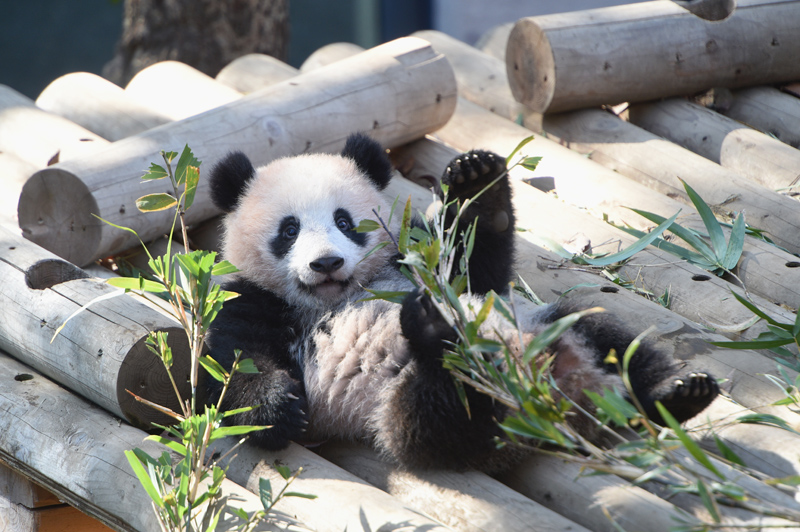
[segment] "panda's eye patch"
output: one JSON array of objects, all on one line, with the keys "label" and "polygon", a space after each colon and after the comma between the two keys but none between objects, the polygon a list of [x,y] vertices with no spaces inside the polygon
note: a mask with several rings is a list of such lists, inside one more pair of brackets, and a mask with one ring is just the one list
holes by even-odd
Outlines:
[{"label": "panda's eye patch", "polygon": [[366,233],[359,233],[354,230],[356,225],[353,221],[353,219],[349,212],[346,209],[340,208],[334,212],[334,219],[336,226],[345,236],[358,245],[364,247],[367,243],[367,237]]},{"label": "panda's eye patch", "polygon": [[285,216],[282,220],[278,228],[277,234],[273,237],[269,243],[272,253],[277,257],[284,257],[292,246],[300,232],[300,223],[298,219],[292,216]]}]

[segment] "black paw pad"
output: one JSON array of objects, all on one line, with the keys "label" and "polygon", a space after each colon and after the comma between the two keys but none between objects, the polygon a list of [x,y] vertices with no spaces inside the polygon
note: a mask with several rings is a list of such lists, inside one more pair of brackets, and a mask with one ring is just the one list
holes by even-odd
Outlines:
[{"label": "black paw pad", "polygon": [[488,151],[474,150],[458,156],[453,159],[446,168],[442,177],[442,183],[451,187],[450,194],[460,198],[470,196],[476,194],[477,190],[484,187],[503,173],[506,169],[505,159],[497,154]]},{"label": "black paw pad", "polygon": [[657,398],[670,413],[681,423],[697,415],[708,406],[719,393],[719,386],[715,379],[706,373],[694,372],[683,377],[671,379],[670,383],[663,387],[663,394]]},{"label": "black paw pad", "polygon": [[457,337],[454,331],[434,305],[429,295],[417,290],[409,294],[403,302],[400,317],[403,334],[417,350],[435,358],[441,354],[445,341],[455,342]]}]

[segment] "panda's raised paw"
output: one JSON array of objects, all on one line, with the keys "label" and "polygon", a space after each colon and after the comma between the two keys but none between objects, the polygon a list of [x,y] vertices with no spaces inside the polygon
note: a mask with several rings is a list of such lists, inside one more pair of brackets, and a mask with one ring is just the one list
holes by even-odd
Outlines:
[{"label": "panda's raised paw", "polygon": [[442,183],[450,187],[450,195],[463,200],[474,195],[506,171],[506,164],[504,158],[490,151],[474,150],[455,157],[449,164],[442,175]]},{"label": "panda's raised paw", "polygon": [[[683,377],[673,378],[666,386],[662,386],[662,393],[653,399],[659,400],[666,409],[680,422],[690,419],[698,414],[708,406],[719,393],[719,385],[713,377],[703,372],[693,372]],[[655,420],[660,422],[663,420]]]}]

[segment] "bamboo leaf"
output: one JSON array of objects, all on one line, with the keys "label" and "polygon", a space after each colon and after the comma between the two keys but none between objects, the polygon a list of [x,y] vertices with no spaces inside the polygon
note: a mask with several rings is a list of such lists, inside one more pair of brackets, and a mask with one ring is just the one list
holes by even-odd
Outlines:
[{"label": "bamboo leaf", "polygon": [[743,250],[745,234],[745,229],[744,216],[740,213],[736,218],[732,227],[730,238],[728,242],[722,262],[723,267],[727,270],[733,270],[737,265]]},{"label": "bamboo leaf", "polygon": [[714,433],[713,437],[718,450],[723,457],[731,462],[741,466],[746,468],[746,466],[742,459],[726,444]]},{"label": "bamboo leaf", "polygon": [[713,473],[719,478],[724,481],[725,477],[717,470],[708,457],[692,439],[690,438],[670,412],[662,405],[660,401],[656,401],[655,404],[662,418],[669,427],[676,435],[680,441],[690,454],[704,467]]},{"label": "bamboo leaf", "polygon": [[[686,242],[710,262],[717,263],[717,258],[715,252],[707,243],[700,238],[692,231],[687,229],[676,223],[668,230]],[[631,208],[632,211],[655,223],[662,223],[666,219],[659,215],[645,211]]]},{"label": "bamboo leaf", "polygon": [[530,135],[521,141],[514,149],[506,158],[506,165],[508,166],[515,155],[526,145],[534,139],[534,135]]},{"label": "bamboo leaf", "polygon": [[149,170],[140,178],[145,181],[162,179],[168,176],[166,169],[159,165],[152,162]]},{"label": "bamboo leaf", "polygon": [[542,158],[540,155],[535,157],[526,157],[520,164],[526,169],[530,171],[535,171]]},{"label": "bamboo leaf", "polygon": [[376,221],[369,219],[364,219],[359,222],[358,226],[354,230],[358,233],[363,233],[370,232],[378,230],[382,227],[380,223]]},{"label": "bamboo leaf", "polygon": [[201,162],[196,158],[187,144],[184,148],[177,163],[175,174],[176,184],[179,185],[186,183],[190,167],[200,168]]},{"label": "bamboo leaf", "polygon": [[721,520],[718,507],[715,501],[709,492],[705,484],[702,480],[698,479],[696,485],[701,500],[711,516],[716,523],[720,523]]},{"label": "bamboo leaf", "polygon": [[139,210],[143,212],[153,212],[162,211],[174,207],[177,203],[177,199],[170,194],[166,193],[156,193],[144,196],[143,196],[136,200],[136,205]]},{"label": "bamboo leaf", "polygon": [[182,456],[187,456],[187,448],[180,443],[163,437],[159,435],[150,435],[144,439],[154,441],[166,446],[176,452]]},{"label": "bamboo leaf", "polygon": [[199,358],[199,362],[212,378],[213,378],[219,382],[224,382],[228,375],[228,373],[221,365],[208,355]]},{"label": "bamboo leaf", "polygon": [[699,213],[709,235],[714,250],[714,254],[718,261],[722,263],[726,247],[725,237],[720,224],[710,208],[688,183],[679,178],[685,189],[690,199]]},{"label": "bamboo leaf", "polygon": [[215,276],[219,276],[237,272],[240,270],[227,260],[223,260],[215,264],[210,273]]},{"label": "bamboo leaf", "polygon": [[97,297],[88,302],[75,311],[55,330],[50,342],[52,344],[55,339],[70,320],[82,312],[88,309],[92,305],[101,301],[110,299],[124,294],[124,292],[114,291]]},{"label": "bamboo leaf", "polygon": [[211,442],[223,438],[231,436],[239,436],[262,430],[268,429],[270,426],[240,425],[235,426],[226,426],[215,428],[212,432],[212,434],[209,440]]},{"label": "bamboo leaf", "polygon": [[184,195],[184,209],[189,209],[193,203],[196,191],[199,181],[199,168],[196,166],[188,166],[186,173],[186,185]]},{"label": "bamboo leaf", "polygon": [[260,500],[262,505],[265,510],[269,510],[272,504],[272,488],[269,479],[259,478],[259,494]]},{"label": "bamboo leaf", "polygon": [[164,502],[146,470],[134,452],[130,450],[125,450],[124,453],[131,467],[138,479],[140,483],[148,495],[159,508],[164,508]]}]

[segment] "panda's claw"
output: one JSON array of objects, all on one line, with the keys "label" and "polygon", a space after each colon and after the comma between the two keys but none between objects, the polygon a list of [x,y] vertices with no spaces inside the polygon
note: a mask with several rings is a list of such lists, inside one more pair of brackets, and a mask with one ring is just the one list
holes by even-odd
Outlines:
[{"label": "panda's claw", "polygon": [[[665,381],[652,392],[652,402],[660,401],[667,410],[680,422],[686,421],[698,414],[708,406],[719,393],[719,386],[715,379],[705,372],[692,372],[683,377],[673,377]],[[664,424],[655,410],[651,416],[657,423]]]},{"label": "panda's claw", "polygon": [[297,400],[300,398],[294,394],[290,392],[286,394],[289,399],[295,400]]}]

